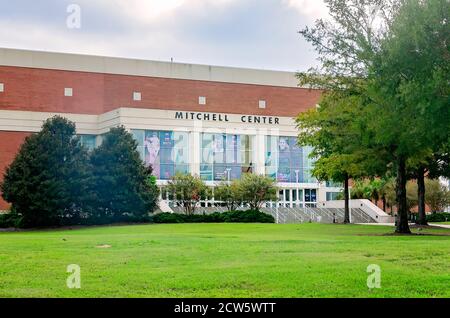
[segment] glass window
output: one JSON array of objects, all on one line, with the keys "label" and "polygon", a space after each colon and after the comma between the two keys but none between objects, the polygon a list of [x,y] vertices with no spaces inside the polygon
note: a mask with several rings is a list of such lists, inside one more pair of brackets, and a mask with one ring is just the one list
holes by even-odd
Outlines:
[{"label": "glass window", "polygon": [[85,147],[90,151],[94,150],[96,146],[96,135],[79,135],[81,144]]},{"label": "glass window", "polygon": [[338,197],[340,193],[338,192],[327,192],[326,195],[326,200],[329,201],[338,200]]},{"label": "glass window", "polygon": [[154,175],[161,180],[167,180],[173,177],[177,173],[189,173],[189,134],[186,132],[160,131],[146,130],[132,130],[132,134],[138,143],[138,150],[142,159],[147,166],[152,166]]},{"label": "glass window", "polygon": [[266,136],[266,152],[265,157],[266,175],[275,178],[278,182],[297,183],[302,183],[317,182],[317,180],[311,176],[311,170],[314,164],[314,161],[308,157],[312,149],[311,147],[298,147],[296,137],[276,136]]},{"label": "glass window", "polygon": [[201,157],[200,174],[203,180],[213,181],[241,179],[242,173],[249,173],[253,172],[253,150],[252,146],[253,140],[252,136],[228,134],[213,134],[203,133],[201,136]]}]

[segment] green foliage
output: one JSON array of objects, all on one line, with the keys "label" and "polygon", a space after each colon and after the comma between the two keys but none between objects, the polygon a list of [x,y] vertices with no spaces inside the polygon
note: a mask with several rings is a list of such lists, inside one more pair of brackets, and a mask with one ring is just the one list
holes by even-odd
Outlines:
[{"label": "green foliage", "polygon": [[138,220],[144,218],[155,209],[159,193],[158,188],[155,183],[151,168],[146,168],[137,150],[137,143],[131,134],[126,131],[124,127],[118,127],[105,134],[101,145],[93,151],[90,157],[90,172],[89,193],[91,194],[89,204],[89,217],[97,222],[105,223]]},{"label": "green foliage", "polygon": [[190,174],[176,174],[168,183],[166,187],[169,193],[173,195],[175,203],[176,203],[184,208],[187,215],[191,215],[195,213],[196,206],[200,201],[202,197],[206,197],[210,191],[202,179],[201,180],[198,176],[194,176]]},{"label": "green foliage", "polygon": [[[382,176],[382,172],[396,171],[396,198],[398,209],[397,232],[409,233],[407,210],[406,171],[422,164],[433,165],[428,162],[437,158],[448,158],[448,151],[450,125],[449,92],[450,70],[448,41],[450,32],[448,25],[450,9],[450,2],[445,0],[407,0],[403,1],[377,0],[361,1],[325,0],[330,9],[331,21],[318,20],[313,28],[306,28],[300,32],[315,48],[319,55],[321,67],[299,75],[300,83],[312,87],[326,89],[325,101],[330,98],[341,117],[326,109],[336,121],[319,121],[321,125],[305,125],[316,135],[324,137],[312,141],[320,145],[327,158],[317,164],[316,174],[328,178],[342,166],[347,170],[355,163],[360,164],[360,160],[355,160],[363,147],[373,151],[371,156],[360,156],[371,167],[357,170],[371,172],[368,176]],[[349,136],[357,136],[355,148],[342,149],[338,146],[348,144],[324,140],[335,136],[347,141]],[[337,134],[342,120],[350,125],[342,135]],[[345,117],[346,107],[339,102],[353,106],[349,117]],[[302,129],[305,121],[315,122],[309,118],[300,118]],[[430,169],[434,175],[434,170],[443,171],[444,164],[438,169]],[[313,127],[325,128],[323,133]],[[321,104],[316,116],[320,117]],[[337,129],[329,129],[328,123]]]},{"label": "green foliage", "polygon": [[229,211],[235,210],[243,203],[243,199],[241,191],[241,185],[240,180],[234,180],[231,182],[222,181],[214,187],[214,196],[215,200],[221,201],[225,204]]},{"label": "green foliage", "polygon": [[40,132],[27,137],[11,165],[7,168],[1,188],[3,198],[12,205],[12,209],[22,217],[22,225],[26,227],[35,226],[47,226],[79,223],[80,210],[84,208],[87,183],[87,151],[81,145],[75,134],[75,124],[62,117],[56,116],[45,122]]},{"label": "green foliage", "polygon": [[446,222],[450,221],[450,213],[432,213],[434,214],[427,215],[427,222]]},{"label": "green foliage", "polygon": [[425,202],[430,208],[432,212],[436,212],[443,211],[446,207],[450,205],[450,190],[443,185],[436,179],[425,179],[425,186],[426,190],[425,195]]},{"label": "green foliage", "polygon": [[254,210],[259,211],[263,204],[269,201],[274,201],[278,200],[277,195],[278,190],[276,186],[275,180],[263,175],[252,174],[244,174],[239,182],[239,188],[242,198],[243,202],[249,206],[250,210]]},{"label": "green foliage", "polygon": [[19,227],[37,227],[82,224],[100,224],[122,222],[148,222],[148,213],[154,210],[158,196],[158,189],[150,169],[146,168],[140,158],[133,137],[122,128],[114,128],[104,136],[103,144],[89,155],[76,136],[75,124],[62,117],[57,116],[44,122],[42,130],[26,139],[12,164],[7,169],[1,188],[4,199],[12,204],[12,213],[1,216],[3,225]]},{"label": "green foliage", "polygon": [[23,226],[23,224],[22,217],[13,211],[12,212],[3,214],[0,214],[0,228],[19,228]]},{"label": "green foliage", "polygon": [[222,213],[221,216],[226,223],[275,223],[275,220],[273,216],[256,210],[249,210],[247,211],[233,211]]},{"label": "green foliage", "polygon": [[217,212],[210,214],[191,214],[193,215],[170,213],[161,213],[153,215],[151,219],[152,223],[275,223],[274,219],[271,215],[257,211],[249,210],[247,211],[239,211]]},{"label": "green foliage", "polygon": [[417,206],[418,202],[418,198],[417,194],[418,188],[417,183],[413,181],[408,181],[406,185],[406,197],[407,207],[408,211],[410,211],[415,207]]}]

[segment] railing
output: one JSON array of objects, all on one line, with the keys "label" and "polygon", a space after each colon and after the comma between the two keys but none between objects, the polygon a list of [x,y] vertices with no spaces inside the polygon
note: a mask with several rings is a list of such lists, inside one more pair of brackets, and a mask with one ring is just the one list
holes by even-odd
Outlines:
[{"label": "railing", "polygon": [[[340,208],[307,207],[298,207],[294,208],[282,207],[263,207],[261,211],[271,215],[276,219],[278,218],[278,223],[284,224],[285,223],[305,223],[309,222],[324,223],[343,223],[345,214],[344,209]],[[352,208],[350,212],[351,214],[351,223],[374,223],[377,221],[374,220],[362,210],[358,208]],[[227,207],[197,207],[195,211],[196,214],[210,214],[216,212],[227,212]],[[172,210],[176,213],[184,213],[183,207],[173,207]]]}]

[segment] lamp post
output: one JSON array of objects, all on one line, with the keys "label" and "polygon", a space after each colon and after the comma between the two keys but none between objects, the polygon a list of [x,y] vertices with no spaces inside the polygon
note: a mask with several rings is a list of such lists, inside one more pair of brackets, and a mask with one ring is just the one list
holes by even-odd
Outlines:
[{"label": "lamp post", "polygon": [[[276,206],[276,224],[279,224],[279,205],[278,200],[275,202]],[[278,185],[278,171],[276,171],[276,182]],[[279,193],[278,193],[277,197],[278,197]],[[276,191],[278,192],[278,190]]]},{"label": "lamp post", "polygon": [[227,173],[227,178],[228,182],[230,182],[231,176],[231,168],[228,168],[226,169]]},{"label": "lamp post", "polygon": [[352,223],[352,219],[351,206],[351,191],[350,187],[348,187],[349,195],[349,218],[350,224]]}]

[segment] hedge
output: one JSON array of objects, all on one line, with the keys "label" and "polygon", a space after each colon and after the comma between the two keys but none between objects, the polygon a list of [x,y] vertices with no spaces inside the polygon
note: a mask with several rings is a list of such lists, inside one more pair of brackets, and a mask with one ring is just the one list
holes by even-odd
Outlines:
[{"label": "hedge", "polygon": [[250,211],[239,211],[221,212],[217,212],[210,214],[201,214],[191,215],[172,213],[162,213],[156,214],[151,217],[151,222],[156,223],[275,223],[273,216],[262,212],[248,210]]},{"label": "hedge", "polygon": [[18,228],[22,227],[22,217],[15,213],[7,213],[5,214],[0,214],[0,228]]},{"label": "hedge", "polygon": [[436,213],[429,215],[427,215],[427,221],[430,222],[443,222],[450,221],[450,213],[446,213],[442,212],[444,213]]},{"label": "hedge", "polygon": [[[211,214],[201,214],[191,215],[171,213],[161,213],[153,215],[149,217],[136,218],[128,217],[122,219],[118,218],[113,219],[91,219],[87,220],[81,219],[75,223],[79,225],[94,225],[111,224],[123,222],[144,223],[275,223],[274,218],[270,215],[262,212],[249,210],[249,211],[216,212]],[[7,214],[0,214],[0,228],[18,228],[23,227],[22,219],[17,213],[9,213]]]}]

